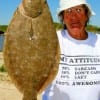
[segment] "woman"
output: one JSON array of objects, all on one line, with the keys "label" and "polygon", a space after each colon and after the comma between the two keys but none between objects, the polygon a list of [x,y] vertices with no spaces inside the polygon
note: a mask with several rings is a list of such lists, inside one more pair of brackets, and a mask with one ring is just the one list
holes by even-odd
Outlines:
[{"label": "woman", "polygon": [[59,70],[57,75],[56,77],[50,86],[44,91],[42,100],[99,100],[100,88],[100,46],[99,48],[100,42],[100,37],[98,34],[90,33],[92,32],[87,32],[86,29],[85,29],[90,17],[94,14],[85,0],[60,0],[60,7],[58,12],[58,16],[63,24],[64,27],[65,28],[57,32],[58,37],[59,41],[61,54],[61,58],[59,66]]}]

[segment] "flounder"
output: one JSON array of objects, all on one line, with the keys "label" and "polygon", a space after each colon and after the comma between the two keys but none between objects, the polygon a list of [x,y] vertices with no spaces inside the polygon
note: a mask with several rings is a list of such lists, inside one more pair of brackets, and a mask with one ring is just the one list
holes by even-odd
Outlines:
[{"label": "flounder", "polygon": [[8,73],[18,89],[23,93],[23,100],[37,100],[37,95],[43,91],[52,81],[56,75],[58,70],[59,59],[58,48],[59,47],[58,40],[56,33],[56,29],[55,29],[51,15],[49,9],[48,5],[46,1],[47,0],[23,0],[19,6],[16,10],[10,23],[5,34],[4,47],[4,52],[3,50],[4,56],[4,62],[5,66],[7,69]]}]

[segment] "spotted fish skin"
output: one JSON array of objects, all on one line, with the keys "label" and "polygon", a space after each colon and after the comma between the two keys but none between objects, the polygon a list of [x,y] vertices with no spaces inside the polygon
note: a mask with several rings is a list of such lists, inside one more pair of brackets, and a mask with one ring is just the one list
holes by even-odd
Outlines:
[{"label": "spotted fish skin", "polygon": [[56,33],[56,29],[55,29],[51,15],[49,9],[47,2],[44,0],[23,0],[19,7],[16,10],[9,25],[5,34],[4,47],[3,54],[4,52],[4,63],[9,75],[16,86],[23,94],[23,100],[37,100],[37,95],[43,91],[52,81],[56,75],[58,70],[59,59],[59,55],[58,48],[59,47],[58,40]]}]

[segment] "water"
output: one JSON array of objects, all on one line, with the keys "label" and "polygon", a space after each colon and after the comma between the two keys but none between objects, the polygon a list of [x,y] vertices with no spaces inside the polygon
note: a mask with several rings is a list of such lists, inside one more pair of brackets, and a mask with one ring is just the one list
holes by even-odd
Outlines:
[{"label": "water", "polygon": [[4,50],[3,49],[4,39],[4,35],[0,35],[0,51]]}]

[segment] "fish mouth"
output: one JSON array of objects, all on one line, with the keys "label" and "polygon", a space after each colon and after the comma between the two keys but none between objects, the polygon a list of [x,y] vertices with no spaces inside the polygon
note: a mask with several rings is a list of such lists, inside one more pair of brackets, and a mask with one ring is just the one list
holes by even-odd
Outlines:
[{"label": "fish mouth", "polygon": [[43,9],[43,3],[42,5],[41,0],[35,0],[37,1],[32,0],[28,1],[29,0],[23,0],[22,4],[21,4],[23,8],[24,12],[25,15],[33,18],[38,17],[41,13],[42,15]]}]

